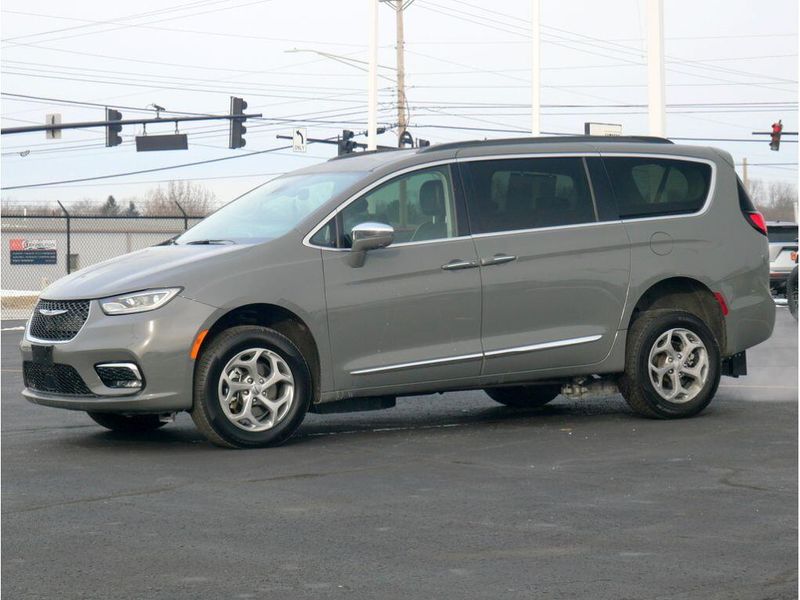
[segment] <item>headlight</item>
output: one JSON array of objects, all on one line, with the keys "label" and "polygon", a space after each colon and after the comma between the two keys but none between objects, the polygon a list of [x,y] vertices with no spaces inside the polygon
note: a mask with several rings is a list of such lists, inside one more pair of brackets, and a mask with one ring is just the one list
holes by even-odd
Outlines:
[{"label": "headlight", "polygon": [[163,306],[171,300],[174,296],[180,292],[181,288],[165,288],[163,289],[153,289],[105,298],[100,300],[100,304],[105,314],[110,315],[116,315],[138,313],[154,310]]}]

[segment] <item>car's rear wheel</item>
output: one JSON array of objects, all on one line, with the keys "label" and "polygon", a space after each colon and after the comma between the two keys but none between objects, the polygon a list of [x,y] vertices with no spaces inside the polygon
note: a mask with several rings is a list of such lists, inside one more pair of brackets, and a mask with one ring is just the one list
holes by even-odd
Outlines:
[{"label": "car's rear wheel", "polygon": [[484,390],[490,398],[504,405],[517,408],[534,408],[544,406],[558,396],[562,386],[558,384],[543,384],[541,385],[527,385],[492,388],[488,388]]},{"label": "car's rear wheel", "polygon": [[167,423],[161,421],[157,414],[130,415],[126,415],[114,413],[92,412],[86,413],[98,424],[110,430],[123,433],[142,433],[154,430],[159,428]]},{"label": "car's rear wheel", "polygon": [[707,406],[715,395],[720,380],[720,353],[717,340],[707,325],[696,316],[686,312],[670,310],[645,311],[633,322],[628,334],[625,371],[619,382],[621,393],[633,410],[643,416],[662,419],[688,417],[697,414]]},{"label": "car's rear wheel", "polygon": [[797,320],[798,318],[798,267],[795,267],[791,273],[788,279],[786,288],[787,292],[787,299],[788,307],[792,316]]},{"label": "car's rear wheel", "polygon": [[309,367],[301,352],[289,338],[269,328],[253,326],[236,326],[224,331],[211,340],[199,356],[195,373],[194,400],[191,415],[198,429],[215,445],[232,448],[260,447],[280,444],[288,439],[300,425],[311,403],[312,385]]}]

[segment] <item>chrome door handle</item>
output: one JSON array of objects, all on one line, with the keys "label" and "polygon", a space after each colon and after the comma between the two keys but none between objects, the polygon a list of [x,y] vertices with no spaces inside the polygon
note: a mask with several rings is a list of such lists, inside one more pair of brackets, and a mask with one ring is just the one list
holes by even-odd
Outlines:
[{"label": "chrome door handle", "polygon": [[490,258],[481,259],[481,265],[487,266],[506,263],[514,261],[518,258],[516,257],[518,256],[501,254],[498,254]]},{"label": "chrome door handle", "polygon": [[440,267],[444,270],[457,270],[474,268],[478,267],[478,263],[475,261],[467,261],[455,259]]}]

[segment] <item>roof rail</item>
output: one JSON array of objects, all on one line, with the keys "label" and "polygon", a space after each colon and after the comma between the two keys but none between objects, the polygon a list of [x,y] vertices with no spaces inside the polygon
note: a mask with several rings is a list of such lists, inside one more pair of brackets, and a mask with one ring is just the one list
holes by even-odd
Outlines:
[{"label": "roof rail", "polygon": [[547,136],[491,139],[454,142],[433,145],[420,149],[419,152],[428,152],[440,150],[447,150],[488,145],[494,146],[501,145],[558,143],[641,143],[664,144],[674,144],[670,139],[652,136],[606,136],[576,135],[574,136]]}]

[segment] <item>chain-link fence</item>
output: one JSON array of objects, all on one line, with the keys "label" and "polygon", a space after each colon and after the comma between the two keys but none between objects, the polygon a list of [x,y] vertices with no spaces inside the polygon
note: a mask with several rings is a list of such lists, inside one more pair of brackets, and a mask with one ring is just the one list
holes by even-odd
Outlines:
[{"label": "chain-link fence", "polygon": [[98,262],[160,243],[188,229],[204,217],[185,214],[176,206],[176,216],[114,216],[90,214],[78,214],[63,208],[58,215],[51,211],[10,208],[4,206],[0,215],[0,232],[2,236],[2,261],[0,295],[1,319],[25,319],[29,317],[42,289],[63,276]]}]

